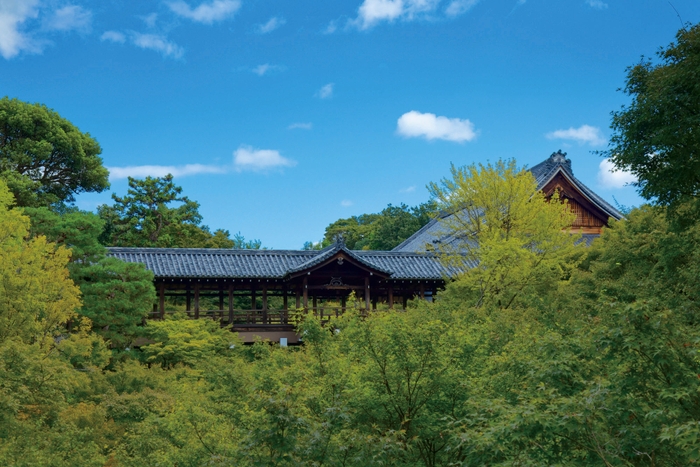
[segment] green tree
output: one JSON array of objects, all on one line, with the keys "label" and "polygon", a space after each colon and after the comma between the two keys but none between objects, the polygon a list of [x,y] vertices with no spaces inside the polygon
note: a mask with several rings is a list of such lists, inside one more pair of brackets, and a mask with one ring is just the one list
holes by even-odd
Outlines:
[{"label": "green tree", "polygon": [[74,195],[84,192],[101,192],[109,187],[107,170],[102,164],[100,145],[89,135],[81,131],[54,111],[41,104],[31,104],[6,97],[0,100],[0,177],[7,183],[19,206],[45,206],[74,200]]},{"label": "green tree", "polygon": [[13,201],[13,197],[4,182],[0,179],[0,342],[13,337],[19,338],[26,342],[32,342],[47,339],[51,339],[64,329],[65,323],[73,317],[76,309],[80,306],[79,290],[70,279],[66,266],[70,257],[70,250],[48,242],[44,236],[27,239],[29,231],[29,219],[18,210],[9,208]]},{"label": "green tree", "polygon": [[635,184],[644,198],[666,205],[674,205],[684,200],[696,199],[700,193],[700,88],[698,84],[697,71],[700,67],[700,24],[679,30],[675,42],[657,53],[661,63],[656,64],[644,59],[638,64],[628,69],[624,92],[632,98],[632,102],[618,111],[612,113],[612,135],[609,149],[602,154],[608,156],[618,169],[628,170],[638,178]]},{"label": "green tree", "polygon": [[337,236],[342,236],[347,246],[351,249],[362,250],[390,250],[398,245],[430,221],[436,210],[435,202],[427,202],[414,207],[410,207],[404,204],[397,206],[389,205],[378,214],[365,214],[335,221],[326,228],[322,243],[323,247],[332,244]]},{"label": "green tree", "polygon": [[182,188],[174,184],[172,174],[164,177],[151,177],[141,180],[128,177],[129,188],[126,196],[120,197],[113,193],[112,197],[115,202],[113,206],[101,205],[98,209],[98,213],[105,223],[105,228],[100,240],[105,244],[112,246],[188,248],[261,248],[260,240],[247,241],[239,232],[231,239],[229,231],[221,229],[211,232],[208,226],[201,225],[202,217],[199,212],[199,204],[182,195]]},{"label": "green tree", "polygon": [[517,169],[515,161],[507,161],[499,161],[493,165],[473,165],[459,168],[452,166],[451,177],[429,185],[429,189],[441,209],[452,214],[442,220],[442,235],[450,240],[435,247],[446,265],[461,273],[453,289],[461,289],[466,299],[478,306],[488,303],[507,309],[517,300],[536,297],[543,290],[551,289],[558,281],[567,276],[574,265],[575,243],[579,236],[564,233],[573,220],[573,215],[555,194],[550,202],[537,188],[537,184],[531,172]]}]

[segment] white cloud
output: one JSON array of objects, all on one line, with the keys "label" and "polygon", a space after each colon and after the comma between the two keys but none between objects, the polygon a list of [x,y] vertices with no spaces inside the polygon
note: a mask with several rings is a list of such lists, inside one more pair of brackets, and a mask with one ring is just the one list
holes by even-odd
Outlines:
[{"label": "white cloud", "polygon": [[184,50],[180,46],[170,41],[166,37],[155,34],[146,34],[134,32],[131,32],[130,38],[132,43],[136,46],[143,49],[153,50],[160,53],[165,57],[180,58],[184,55]]},{"label": "white cloud", "polygon": [[589,144],[593,146],[603,145],[607,142],[604,137],[603,137],[599,128],[584,124],[578,128],[571,127],[565,130],[557,130],[546,135],[547,139],[557,139],[572,140],[577,142],[580,144]]},{"label": "white cloud", "polygon": [[292,124],[288,126],[288,129],[298,129],[311,130],[313,127],[312,123],[308,122],[309,123],[298,122]]},{"label": "white cloud", "polygon": [[153,12],[145,16],[139,17],[145,22],[146,26],[151,28],[155,26],[158,17],[157,13]]},{"label": "white cloud", "polygon": [[600,10],[608,8],[608,4],[604,2],[601,0],[586,0],[586,4],[590,6],[595,9],[599,9]]},{"label": "white cloud", "polygon": [[342,200],[340,204],[343,207],[349,207],[353,205],[354,203],[350,200]]},{"label": "white cloud", "polygon": [[101,35],[100,39],[103,41],[108,41],[118,43],[123,43],[127,40],[123,33],[116,31],[106,31]]},{"label": "white cloud", "polygon": [[452,17],[460,15],[467,12],[479,2],[479,0],[452,0],[449,4],[445,10],[445,15]]},{"label": "white cloud", "polygon": [[193,9],[190,5],[183,0],[179,0],[168,3],[169,8],[177,15],[204,24],[211,24],[214,22],[223,20],[235,14],[241,6],[240,0],[214,0],[207,3],[203,3]]},{"label": "white cloud", "polygon": [[402,115],[397,122],[397,132],[401,135],[407,137],[423,137],[429,140],[438,139],[458,142],[471,141],[477,137],[477,133],[472,122],[467,119],[451,118],[443,116],[437,116],[431,113],[421,113],[417,111],[411,111]]},{"label": "white cloud", "polygon": [[276,150],[264,149],[255,149],[250,146],[242,146],[234,152],[234,166],[235,170],[240,171],[248,170],[253,171],[267,171],[273,169],[285,167],[291,167],[296,165],[296,161],[291,160],[284,157]]},{"label": "white cloud", "polygon": [[319,89],[315,95],[320,98],[322,99],[326,99],[332,97],[334,89],[334,83],[328,83]]},{"label": "white cloud", "polygon": [[45,23],[45,29],[57,31],[69,31],[73,30],[84,31],[89,31],[92,20],[92,12],[78,5],[67,5],[52,12],[52,13]]},{"label": "white cloud", "polygon": [[411,193],[415,191],[416,187],[417,186],[413,185],[399,190],[400,193]]},{"label": "white cloud", "polygon": [[130,177],[139,178],[143,178],[147,176],[158,177],[162,177],[170,173],[175,177],[181,177],[200,174],[219,174],[228,172],[228,168],[220,166],[197,164],[188,164],[180,166],[148,165],[120,167],[108,167],[110,174],[110,179],[115,180]]},{"label": "white cloud", "polygon": [[37,17],[39,0],[2,0],[0,3],[0,53],[5,59],[9,59],[17,55],[22,51],[33,52],[40,52],[40,47],[31,37],[21,30],[22,25],[28,20]]},{"label": "white cloud", "polygon": [[365,31],[381,22],[392,22],[396,20],[410,21],[422,18],[436,17],[442,9],[441,5],[448,4],[444,8],[444,14],[449,17],[454,17],[466,12],[479,2],[479,0],[448,0],[444,2],[440,0],[364,0],[358,9],[358,15],[356,19],[350,21],[349,24]]},{"label": "white cloud", "polygon": [[322,34],[333,34],[337,29],[337,22],[333,19],[322,32],[324,33]]},{"label": "white cloud", "polygon": [[285,68],[283,66],[273,65],[266,63],[267,64],[262,64],[250,70],[251,71],[259,76],[262,76],[270,72],[281,71]]},{"label": "white cloud", "polygon": [[257,32],[261,34],[265,34],[271,32],[285,24],[286,20],[282,17],[272,17],[264,24],[258,25]]},{"label": "white cloud", "polygon": [[615,167],[609,159],[604,159],[599,163],[598,183],[605,188],[621,188],[629,184],[636,182],[637,178],[630,172],[619,170],[615,170]]}]

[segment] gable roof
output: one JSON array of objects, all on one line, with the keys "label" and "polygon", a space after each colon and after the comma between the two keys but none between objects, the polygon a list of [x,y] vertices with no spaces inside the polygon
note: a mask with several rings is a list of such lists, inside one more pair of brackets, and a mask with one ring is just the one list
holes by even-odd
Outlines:
[{"label": "gable roof", "polygon": [[[574,176],[571,166],[571,162],[560,149],[542,162],[529,169],[537,183],[537,190],[541,190],[558,175],[562,176],[590,202],[610,217],[617,220],[621,219],[623,215]],[[392,252],[417,252],[426,251],[426,246],[438,243],[449,244],[458,240],[449,233],[442,221],[453,214],[442,213],[432,220],[403,242],[394,248]],[[596,234],[582,234],[582,240],[588,244],[599,235]]]}]

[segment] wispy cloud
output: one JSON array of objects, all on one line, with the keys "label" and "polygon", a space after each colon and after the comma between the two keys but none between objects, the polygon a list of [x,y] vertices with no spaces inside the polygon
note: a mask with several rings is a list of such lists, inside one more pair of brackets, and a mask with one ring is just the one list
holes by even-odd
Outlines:
[{"label": "wispy cloud", "polygon": [[332,19],[323,31],[322,30],[323,34],[333,34],[337,29],[337,21]]},{"label": "wispy cloud", "polygon": [[264,149],[256,149],[250,146],[240,146],[234,153],[234,167],[236,171],[266,171],[288,167],[296,166],[296,161],[288,159],[282,156],[278,150]]},{"label": "wispy cloud", "polygon": [[6,60],[14,57],[23,51],[37,53],[41,51],[40,47],[22,28],[23,24],[29,20],[37,17],[39,0],[4,0],[0,2],[0,53]]},{"label": "wispy cloud", "polygon": [[345,199],[347,200],[342,200],[340,204],[343,207],[349,207],[353,205],[354,203],[350,200]]},{"label": "wispy cloud", "polygon": [[445,10],[445,14],[450,17],[458,16],[467,12],[479,2],[479,0],[452,0],[449,4]]},{"label": "wispy cloud", "polygon": [[199,23],[208,24],[223,20],[234,15],[239,9],[242,3],[238,0],[215,0],[203,3],[193,9],[189,4],[182,0],[168,2],[168,7],[177,15]]},{"label": "wispy cloud", "polygon": [[139,17],[144,21],[144,22],[147,27],[152,28],[155,26],[158,17],[157,13],[154,12],[144,16]]},{"label": "wispy cloud", "polygon": [[477,137],[477,133],[472,122],[468,119],[450,118],[443,116],[437,116],[431,113],[423,113],[416,111],[411,111],[402,115],[397,122],[397,133],[407,138],[414,137],[422,137],[428,140],[438,139],[457,142],[472,141]]},{"label": "wispy cloud", "polygon": [[606,143],[606,139],[603,137],[599,128],[584,124],[578,128],[573,128],[557,130],[546,134],[547,139],[559,139],[575,141],[580,144],[588,144],[594,146],[602,145]]},{"label": "wispy cloud", "polygon": [[301,122],[297,122],[288,126],[288,129],[299,129],[310,130],[313,128],[313,124],[311,122],[305,123]]},{"label": "wispy cloud", "polygon": [[221,166],[197,164],[188,164],[179,166],[169,165],[150,165],[117,167],[108,167],[111,180],[123,179],[128,177],[143,178],[148,176],[157,177],[162,177],[168,174],[171,174],[176,177],[182,177],[201,174],[220,174],[228,172],[229,168]]},{"label": "wispy cloud", "polygon": [[169,57],[177,59],[181,58],[184,54],[184,49],[168,39],[164,36],[156,34],[146,34],[135,32],[130,32],[131,43],[136,46],[143,49],[156,51],[165,57]]},{"label": "wispy cloud", "polygon": [[399,190],[399,193],[411,193],[415,191],[416,187],[417,186],[413,185]]},{"label": "wispy cloud", "polygon": [[117,43],[123,43],[126,41],[126,37],[123,33],[116,31],[106,31],[101,35],[100,39],[103,41],[107,41]]},{"label": "wispy cloud", "polygon": [[392,22],[398,20],[407,21],[438,16],[444,13],[448,17],[455,17],[468,11],[480,1],[478,0],[449,0],[445,1],[439,0],[364,0],[358,9],[358,16],[349,22],[349,25],[364,30],[371,28],[382,22]]},{"label": "wispy cloud", "polygon": [[266,63],[267,64],[262,64],[255,67],[250,70],[259,76],[263,76],[272,72],[283,71],[285,67],[277,65],[273,65]]},{"label": "wispy cloud", "polygon": [[608,4],[606,3],[601,0],[586,0],[586,4],[590,6],[595,9],[602,10],[608,8]]},{"label": "wispy cloud", "polygon": [[315,96],[320,98],[321,99],[325,99],[329,98],[333,96],[334,88],[334,83],[328,83],[320,88],[315,95]]},{"label": "wispy cloud", "polygon": [[598,182],[602,187],[609,188],[621,188],[637,181],[637,178],[632,173],[625,171],[615,169],[615,167],[609,159],[604,159],[599,163]]},{"label": "wispy cloud", "polygon": [[67,5],[52,12],[45,22],[45,27],[47,30],[60,31],[71,31],[73,30],[86,32],[90,30],[92,19],[92,12],[78,5]]},{"label": "wispy cloud", "polygon": [[261,34],[266,34],[271,32],[285,24],[286,20],[282,17],[271,17],[266,23],[262,24],[257,27],[257,32]]}]

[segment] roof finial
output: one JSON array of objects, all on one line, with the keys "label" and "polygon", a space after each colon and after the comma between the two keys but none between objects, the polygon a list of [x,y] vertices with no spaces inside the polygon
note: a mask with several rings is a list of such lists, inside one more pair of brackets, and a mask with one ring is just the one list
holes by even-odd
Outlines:
[{"label": "roof finial", "polygon": [[571,171],[571,160],[566,157],[567,153],[563,152],[560,148],[557,152],[553,153],[550,157],[551,162],[558,165],[562,165],[570,171]]},{"label": "roof finial", "polygon": [[341,247],[345,247],[345,237],[344,233],[337,233],[334,237],[334,242]]}]

